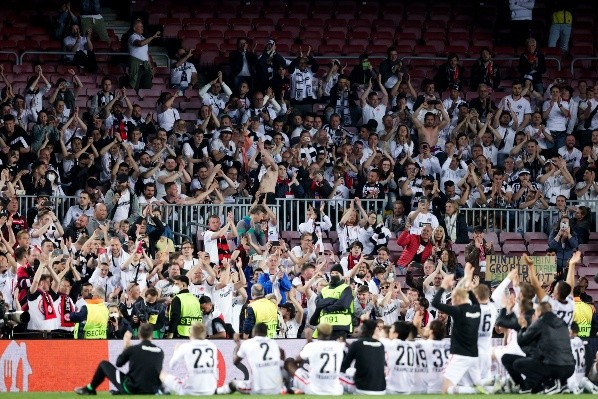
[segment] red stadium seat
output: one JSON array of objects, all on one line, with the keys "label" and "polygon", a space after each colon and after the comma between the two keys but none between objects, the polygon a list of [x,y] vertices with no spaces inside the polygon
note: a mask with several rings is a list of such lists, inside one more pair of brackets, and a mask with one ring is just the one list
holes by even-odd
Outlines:
[{"label": "red stadium seat", "polygon": [[331,45],[326,44],[324,45],[320,45],[318,48],[317,52],[321,55],[327,55],[336,56],[341,53],[341,48],[340,46],[335,44]]},{"label": "red stadium seat", "polygon": [[502,245],[502,250],[505,255],[521,255],[525,253],[527,253],[527,248],[525,244],[515,243],[507,243]]}]

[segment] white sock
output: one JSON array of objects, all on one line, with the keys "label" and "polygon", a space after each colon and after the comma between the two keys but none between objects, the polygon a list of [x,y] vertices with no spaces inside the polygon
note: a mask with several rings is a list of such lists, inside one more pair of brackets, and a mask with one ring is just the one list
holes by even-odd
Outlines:
[{"label": "white sock", "polygon": [[221,395],[230,394],[231,392],[230,387],[229,389],[229,384],[225,383],[222,387],[217,388],[217,394]]},{"label": "white sock", "polygon": [[476,389],[476,388],[468,386],[455,386],[455,393],[464,394],[474,394],[479,393]]}]

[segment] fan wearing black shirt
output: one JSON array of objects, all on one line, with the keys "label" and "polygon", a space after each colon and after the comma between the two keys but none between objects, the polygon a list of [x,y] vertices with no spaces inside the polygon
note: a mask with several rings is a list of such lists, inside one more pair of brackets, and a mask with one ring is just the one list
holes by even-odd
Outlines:
[{"label": "fan wearing black shirt", "polygon": [[464,288],[457,286],[452,292],[452,305],[442,304],[443,293],[453,285],[454,275],[449,275],[445,277],[432,302],[432,306],[440,311],[445,313],[452,317],[453,325],[451,340],[451,359],[444,372],[442,387],[442,393],[454,392],[455,387],[467,373],[473,381],[476,388],[480,393],[485,393],[480,385],[480,371],[478,365],[478,349],[477,345],[478,331],[481,315],[480,305],[471,289],[474,269],[471,264],[467,262],[463,281]]},{"label": "fan wearing black shirt", "polygon": [[386,390],[385,369],[385,352],[383,344],[373,337],[377,327],[377,322],[374,320],[364,320],[361,326],[361,337],[350,345],[347,353],[343,360],[341,367],[341,372],[344,373],[351,365],[355,361],[355,372],[354,376],[355,394],[383,395]]},{"label": "fan wearing black shirt", "polygon": [[[138,334],[141,340],[139,344],[131,346],[131,340],[132,334],[127,330],[123,340],[125,350],[117,357],[116,366],[107,361],[102,361],[98,366],[90,384],[82,387],[76,388],[75,392],[80,395],[96,395],[96,390],[107,377],[120,394],[158,394],[161,384],[159,376],[161,372],[164,356],[163,350],[152,343],[153,328],[151,324],[143,324],[139,327]],[[130,370],[126,374],[116,368],[124,366],[128,361]]]}]

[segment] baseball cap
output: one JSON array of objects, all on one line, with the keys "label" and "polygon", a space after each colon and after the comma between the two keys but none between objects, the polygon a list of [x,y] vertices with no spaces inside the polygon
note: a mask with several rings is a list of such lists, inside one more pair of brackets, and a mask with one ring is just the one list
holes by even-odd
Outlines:
[{"label": "baseball cap", "polygon": [[232,128],[228,127],[224,127],[224,128],[220,130],[220,132],[221,134],[226,132],[231,133],[232,133]]},{"label": "baseball cap", "polygon": [[524,168],[519,171],[519,175],[524,174],[531,174],[529,170],[525,168]]},{"label": "baseball cap", "polygon": [[476,233],[483,233],[484,231],[484,230],[483,226],[479,225],[478,225],[474,227],[473,232]]},{"label": "baseball cap", "polygon": [[279,303],[279,308],[283,308],[290,312],[294,310],[295,309],[293,305],[292,304],[287,302],[288,303],[280,304]]}]

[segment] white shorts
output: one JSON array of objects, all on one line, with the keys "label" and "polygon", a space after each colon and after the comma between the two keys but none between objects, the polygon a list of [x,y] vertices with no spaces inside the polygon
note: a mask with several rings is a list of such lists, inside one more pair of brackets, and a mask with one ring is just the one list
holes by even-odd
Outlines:
[{"label": "white shorts", "polygon": [[354,380],[352,375],[342,374],[340,378],[341,383],[345,392],[350,394],[354,394],[356,390]]},{"label": "white shorts", "polygon": [[468,374],[475,385],[480,383],[480,377],[479,362],[478,357],[472,357],[452,354],[449,358],[448,362],[443,374],[443,377],[449,380],[454,385],[458,385],[465,375]]},{"label": "white shorts", "polygon": [[[308,395],[325,395],[329,396],[342,395],[343,393],[342,391],[335,394],[318,392],[317,389],[315,391],[313,385],[309,379],[309,372],[303,368],[298,368],[293,377],[293,387],[299,390]],[[343,385],[343,390],[344,392],[344,384],[340,384]]]},{"label": "white shorts", "polygon": [[488,380],[488,379],[492,378],[492,356],[491,352],[480,352],[478,357],[479,361],[479,367],[480,377],[482,381]]},{"label": "white shorts", "polygon": [[165,377],[163,383],[169,392],[178,395],[212,395],[216,392],[208,392],[210,391],[202,392],[198,392],[189,390],[185,385],[185,381],[173,375],[169,374]]},{"label": "white shorts", "polygon": [[494,347],[493,350],[493,354],[497,362],[502,365],[502,357],[506,354],[510,354],[522,356],[526,356],[519,346],[514,346],[511,345],[507,346],[502,346]]},{"label": "white shorts", "polygon": [[257,391],[253,390],[251,380],[233,380],[232,382],[236,388],[240,393],[244,394],[273,395],[279,395],[287,392],[283,389],[277,390],[278,389],[270,390],[263,390]]}]

